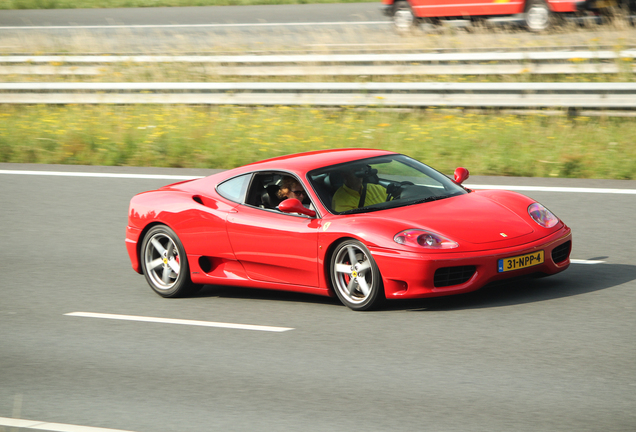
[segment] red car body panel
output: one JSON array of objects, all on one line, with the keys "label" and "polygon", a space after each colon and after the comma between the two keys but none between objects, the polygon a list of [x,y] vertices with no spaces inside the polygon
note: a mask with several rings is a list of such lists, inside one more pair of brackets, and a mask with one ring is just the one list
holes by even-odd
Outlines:
[{"label": "red car body panel", "polygon": [[[493,16],[502,15],[511,15],[523,13],[526,7],[526,1],[522,0],[501,1],[497,0],[408,0],[414,15],[420,18],[445,17]],[[546,0],[546,3],[551,10],[558,13],[565,12],[577,12],[577,1],[563,0]],[[393,5],[395,0],[382,0],[383,5]]]},{"label": "red car body panel", "polygon": [[[438,296],[473,291],[493,281],[531,273],[553,274],[565,270],[570,264],[571,230],[562,222],[551,228],[543,228],[530,218],[526,208],[535,201],[523,195],[506,191],[476,191],[442,200],[366,213],[344,215],[332,214],[324,205],[308,180],[307,173],[315,169],[364,158],[396,154],[388,151],[361,149],[345,149],[305,153],[262,161],[200,179],[178,183],[136,195],[131,201],[125,241],[133,269],[141,274],[140,247],[145,232],[157,224],[164,224],[176,232],[184,247],[190,267],[190,277],[194,283],[232,285],[283,290],[333,296],[328,270],[330,253],[338,242],[345,238],[357,239],[367,246],[379,268],[387,298],[412,298]],[[216,185],[244,173],[268,171],[287,172],[301,179],[317,213],[315,218],[283,213],[233,202],[217,194]],[[397,233],[410,228],[426,229],[458,241],[459,247],[447,250],[432,250],[397,244],[393,239]],[[475,266],[476,270],[469,280],[460,284],[442,287],[435,287],[434,276],[436,269],[451,266]],[[497,264],[499,259],[527,254],[544,250],[546,262],[536,266],[510,272],[498,273]],[[570,248],[560,262],[552,261],[552,250],[558,246]]]}]

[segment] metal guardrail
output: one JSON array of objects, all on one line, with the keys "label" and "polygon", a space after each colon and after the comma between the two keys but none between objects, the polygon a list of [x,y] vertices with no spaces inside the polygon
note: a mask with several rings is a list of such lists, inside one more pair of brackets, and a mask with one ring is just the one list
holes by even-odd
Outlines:
[{"label": "metal guardrail", "polygon": [[538,108],[636,109],[636,83],[304,83],[0,83],[0,103],[22,104],[186,104],[235,105],[303,105],[326,106],[449,107]]},{"label": "metal guardrail", "polygon": [[604,50],[596,51],[583,50],[569,51],[544,51],[488,52],[468,53],[464,52],[446,53],[414,53],[392,54],[342,54],[326,55],[316,54],[294,55],[225,55],[221,56],[205,55],[190,55],[186,56],[172,55],[133,55],[127,56],[107,55],[80,55],[36,55],[32,56],[18,55],[0,56],[0,63],[49,63],[53,62],[68,63],[120,63],[124,62],[145,63],[179,62],[190,63],[255,63],[259,64],[272,63],[316,63],[320,62],[335,63],[390,62],[452,62],[515,61],[537,61],[583,59],[612,60],[623,58],[636,59],[636,48],[619,51]]},{"label": "metal guardrail", "polygon": [[97,75],[105,72],[110,65],[127,65],[177,63],[205,66],[200,72],[212,75],[229,76],[364,75],[422,75],[427,74],[440,75],[522,74],[617,73],[623,71],[636,71],[636,65],[632,64],[636,54],[636,49],[627,49],[621,51],[601,50],[597,51],[581,50],[550,51],[477,52],[380,54],[288,55],[184,55],[129,55],[10,55],[0,56],[0,74],[35,74]]},{"label": "metal guardrail", "polygon": [[[105,103],[110,104],[149,103],[166,104],[267,105],[365,106],[537,108],[551,108],[636,109],[636,84],[630,83],[287,83],[0,83],[0,103],[29,104]],[[616,73],[622,71],[635,71],[636,48],[619,51],[570,49],[558,51],[459,52],[368,54],[224,55],[119,55],[0,55],[0,73],[83,74],[102,74],[105,67],[173,63],[201,66],[208,74],[227,75],[384,75],[429,74],[457,75],[543,73]]]},{"label": "metal guardrail", "polygon": [[[299,76],[392,76],[415,75],[517,75],[524,74],[531,75],[564,74],[617,74],[623,72],[629,72],[636,73],[636,65],[621,66],[615,63],[582,63],[539,64],[469,64],[455,65],[451,64],[441,65],[373,65],[328,66],[320,65],[312,66],[292,65],[270,66],[218,66],[202,68],[196,71],[201,74],[212,76],[237,76],[248,77]],[[94,76],[103,75],[108,72],[108,66],[47,66],[43,65],[5,66],[0,66],[0,75],[79,76]]]}]

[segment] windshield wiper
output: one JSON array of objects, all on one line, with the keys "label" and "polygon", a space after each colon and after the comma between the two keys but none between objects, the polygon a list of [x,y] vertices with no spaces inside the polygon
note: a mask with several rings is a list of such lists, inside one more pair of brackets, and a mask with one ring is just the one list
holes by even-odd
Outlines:
[{"label": "windshield wiper", "polygon": [[384,204],[389,204],[395,203],[400,205],[394,206],[375,206],[356,208],[351,209],[338,213],[339,215],[343,215],[359,213],[365,212],[365,213],[378,211],[387,209],[388,208],[400,207],[423,203],[449,198],[456,196],[456,194],[447,195],[433,196],[422,199],[411,201],[406,202],[396,201],[390,201]]},{"label": "windshield wiper", "polygon": [[456,195],[442,195],[438,196],[433,196],[422,199],[409,202],[408,205],[418,204],[423,203],[449,198],[454,196]]},{"label": "windshield wiper", "polygon": [[343,212],[338,213],[339,215],[343,215],[359,213],[365,212],[372,212],[382,210],[387,208],[385,207],[362,207],[360,208],[355,208],[343,211]]}]

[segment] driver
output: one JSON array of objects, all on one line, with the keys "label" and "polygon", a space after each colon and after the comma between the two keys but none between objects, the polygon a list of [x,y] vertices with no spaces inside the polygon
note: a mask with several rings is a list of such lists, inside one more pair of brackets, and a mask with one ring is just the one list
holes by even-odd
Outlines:
[{"label": "driver", "polygon": [[311,210],[315,210],[312,205],[306,192],[303,187],[295,178],[289,176],[285,176],[282,181],[277,195],[279,199],[284,200],[292,198],[296,198],[302,203],[304,207]]},{"label": "driver", "polygon": [[296,179],[289,176],[285,176],[282,181],[279,190],[277,193],[278,198],[282,200],[293,198],[295,198],[302,202],[306,201],[308,196],[304,189]]},{"label": "driver", "polygon": [[[344,183],[335,193],[332,199],[332,207],[336,212],[340,212],[365,206],[381,203],[386,201],[387,193],[386,189],[381,185],[370,183],[363,183],[363,178],[356,176],[353,170],[341,172],[344,178]],[[364,194],[364,200],[361,199]]]}]

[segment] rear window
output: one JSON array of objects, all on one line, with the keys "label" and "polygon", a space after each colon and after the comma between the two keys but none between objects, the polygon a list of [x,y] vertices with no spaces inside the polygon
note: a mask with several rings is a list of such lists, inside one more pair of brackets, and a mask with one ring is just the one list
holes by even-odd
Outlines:
[{"label": "rear window", "polygon": [[225,181],[217,186],[217,192],[223,197],[229,200],[234,202],[241,203],[244,201],[245,195],[249,181],[251,177],[251,174],[245,174]]}]

